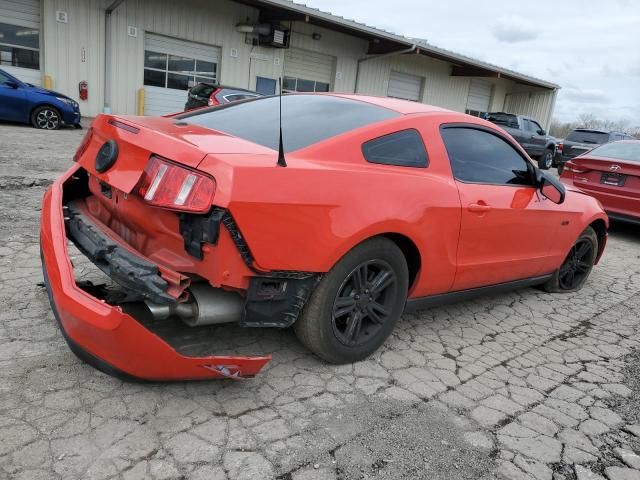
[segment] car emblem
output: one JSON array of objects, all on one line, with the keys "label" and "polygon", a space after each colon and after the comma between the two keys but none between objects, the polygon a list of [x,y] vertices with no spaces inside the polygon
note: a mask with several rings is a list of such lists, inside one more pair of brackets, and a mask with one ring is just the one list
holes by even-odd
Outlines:
[{"label": "car emblem", "polygon": [[116,161],[118,156],[118,148],[117,143],[113,140],[109,140],[102,145],[99,150],[96,156],[95,164],[95,168],[97,172],[102,173],[106,172],[110,168],[111,168]]},{"label": "car emblem", "polygon": [[616,164],[609,166],[610,170],[615,171],[619,170],[622,168],[618,165],[614,165]]}]

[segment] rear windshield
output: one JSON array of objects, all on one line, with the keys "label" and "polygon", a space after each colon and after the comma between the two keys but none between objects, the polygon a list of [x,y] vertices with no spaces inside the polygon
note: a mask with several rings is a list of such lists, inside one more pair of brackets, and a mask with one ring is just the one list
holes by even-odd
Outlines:
[{"label": "rear windshield", "polygon": [[603,144],[609,142],[609,134],[604,132],[593,131],[585,130],[573,130],[565,139],[572,142],[591,144]]},{"label": "rear windshield", "polygon": [[616,142],[605,144],[590,151],[588,156],[597,156],[620,160],[626,160],[640,163],[640,141],[636,142]]},{"label": "rear windshield", "polygon": [[209,97],[216,87],[206,84],[199,84],[195,86],[190,90],[191,95],[192,94],[201,97]]},{"label": "rear windshield", "polygon": [[[324,95],[301,95],[295,94],[282,96],[282,117],[284,150],[288,152],[300,149],[329,138],[369,124],[397,117],[402,115],[395,111],[360,101]],[[181,115],[173,117],[210,128],[277,150],[279,141],[279,96],[272,96],[233,103]]]},{"label": "rear windshield", "polygon": [[490,113],[486,115],[486,119],[492,123],[509,127],[518,128],[518,122],[516,116],[511,114],[497,113]]}]

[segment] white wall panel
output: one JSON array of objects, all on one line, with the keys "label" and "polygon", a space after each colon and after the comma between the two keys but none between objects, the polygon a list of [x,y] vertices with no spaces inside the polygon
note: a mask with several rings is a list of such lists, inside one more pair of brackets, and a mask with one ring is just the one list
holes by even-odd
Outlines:
[{"label": "white wall panel", "polygon": [[544,89],[519,85],[514,85],[514,92],[507,94],[505,105],[505,111],[511,113],[531,116],[540,122],[545,129],[549,128],[552,113],[556,94],[555,91]]},{"label": "white wall panel", "polygon": [[[51,76],[53,81],[53,89],[69,96],[79,102],[82,116],[94,116],[101,111],[104,99],[104,12],[103,8],[104,0],[44,0],[43,5],[43,46],[41,53],[42,74]],[[78,93],[78,85],[79,81],[88,81],[89,101],[80,101]],[[56,11],[67,11],[67,23],[56,22]],[[119,68],[119,75],[125,76],[129,73]]]}]

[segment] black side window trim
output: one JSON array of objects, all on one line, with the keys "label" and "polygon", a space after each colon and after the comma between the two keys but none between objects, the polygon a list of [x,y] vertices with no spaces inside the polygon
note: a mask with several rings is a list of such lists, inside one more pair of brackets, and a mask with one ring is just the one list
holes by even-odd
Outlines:
[{"label": "black side window trim", "polygon": [[532,182],[535,177],[535,167],[529,159],[523,155],[520,150],[515,146],[513,142],[500,132],[484,126],[475,124],[458,122],[450,123],[441,124],[439,128],[440,132],[440,138],[447,152],[447,159],[451,168],[453,178],[460,183],[469,184],[485,185],[504,186],[522,188],[537,188],[534,184],[528,185],[501,183],[477,182],[473,182],[459,179],[455,177],[444,139],[442,135],[442,130],[452,128],[462,128],[478,130],[495,136],[506,142],[525,162],[530,173]]},{"label": "black side window trim", "polygon": [[[362,143],[361,148],[362,155],[367,163],[378,165],[393,166],[397,166],[405,168],[427,168],[429,165],[429,158],[425,143],[421,133],[416,128],[407,128],[405,129],[399,130],[370,139]],[[366,147],[367,145],[382,139],[399,134],[405,133],[406,132],[414,132],[418,141],[419,141],[422,148],[420,153],[424,153],[424,164],[410,164],[400,161],[396,163],[387,163],[373,160],[367,157]]]}]

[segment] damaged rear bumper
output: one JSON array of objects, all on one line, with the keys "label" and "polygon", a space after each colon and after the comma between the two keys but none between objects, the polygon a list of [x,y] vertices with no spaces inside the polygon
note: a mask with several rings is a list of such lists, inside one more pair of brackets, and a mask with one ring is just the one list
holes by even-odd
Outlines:
[{"label": "damaged rear bumper", "polygon": [[105,373],[129,379],[160,381],[220,378],[238,378],[255,376],[270,360],[271,356],[217,356],[191,357],[180,354],[170,345],[142,325],[119,307],[110,305],[91,295],[76,284],[68,252],[63,209],[63,185],[76,170],[72,169],[48,189],[43,199],[41,226],[41,252],[44,278],[52,308],[65,338],[71,349],[78,357]]}]

